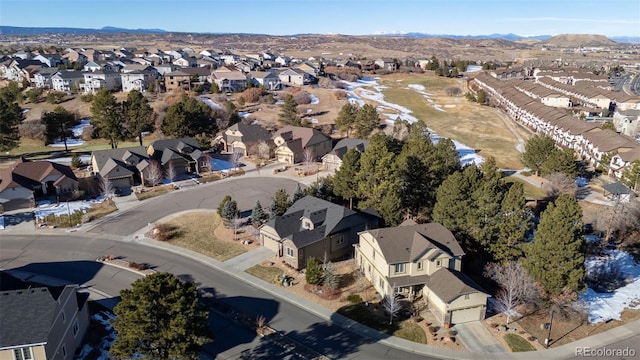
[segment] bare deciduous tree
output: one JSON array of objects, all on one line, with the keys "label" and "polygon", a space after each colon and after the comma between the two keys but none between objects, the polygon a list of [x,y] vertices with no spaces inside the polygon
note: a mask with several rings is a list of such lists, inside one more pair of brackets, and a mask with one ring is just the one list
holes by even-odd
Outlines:
[{"label": "bare deciduous tree", "polygon": [[304,149],[303,157],[303,161],[305,165],[306,169],[306,174],[309,174],[309,169],[310,165],[314,163],[316,159],[313,149],[309,148]]},{"label": "bare deciduous tree", "polygon": [[458,87],[452,86],[448,87],[447,86],[444,90],[446,95],[451,97],[455,96],[459,96],[462,95],[462,89]]},{"label": "bare deciduous tree", "polygon": [[154,188],[162,179],[162,170],[161,166],[158,161],[152,160],[145,170],[145,178],[149,184],[151,184]]},{"label": "bare deciduous tree", "polygon": [[324,266],[324,274],[323,285],[329,289],[334,290],[338,288],[339,284],[339,278],[337,273],[335,267],[331,261],[328,261]]},{"label": "bare deciduous tree", "polygon": [[498,283],[501,288],[495,298],[498,304],[498,310],[504,313],[507,317],[507,324],[509,323],[513,314],[517,314],[516,309],[519,305],[532,303],[536,300],[539,294],[538,288],[531,277],[519,262],[513,261],[503,265],[491,263],[486,266],[484,275],[492,279]]},{"label": "bare deciduous tree", "polygon": [[395,289],[394,287],[392,295],[385,295],[383,302],[384,309],[389,315],[389,324],[393,324],[393,318],[396,317],[399,312],[402,308],[402,305],[398,297],[395,293]]},{"label": "bare deciduous tree", "polygon": [[562,194],[567,194],[575,197],[577,193],[578,187],[574,179],[562,173],[557,172],[548,175],[543,185],[543,190],[551,197],[557,197]]},{"label": "bare deciduous tree", "polygon": [[234,168],[234,171],[237,171],[237,169],[240,163],[240,159],[241,159],[243,155],[242,153],[237,151],[236,152],[235,148],[230,157],[230,160]]},{"label": "bare deciduous tree", "polygon": [[261,159],[266,160],[268,160],[270,157],[270,148],[268,144],[264,141],[261,141],[258,145],[258,153]]},{"label": "bare deciduous tree", "polygon": [[175,180],[177,175],[176,172],[175,168],[172,162],[170,162],[167,167],[166,172],[166,177],[172,182]]},{"label": "bare deciduous tree", "polygon": [[235,215],[232,220],[231,225],[232,223],[233,233],[233,238],[235,242],[238,238],[237,237],[239,228],[242,226],[243,220],[237,215]]},{"label": "bare deciduous tree", "polygon": [[115,191],[115,186],[114,188],[113,182],[106,178],[102,177],[100,177],[99,184],[101,194],[106,198],[104,199],[111,199]]}]

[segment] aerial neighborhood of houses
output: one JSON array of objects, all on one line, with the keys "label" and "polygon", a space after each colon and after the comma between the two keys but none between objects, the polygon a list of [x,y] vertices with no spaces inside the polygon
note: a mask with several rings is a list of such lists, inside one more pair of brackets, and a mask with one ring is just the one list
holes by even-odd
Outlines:
[{"label": "aerial neighborhood of houses", "polygon": [[[0,80],[21,86],[95,99],[95,94],[124,92],[160,102],[178,93],[208,114],[236,111],[233,123],[219,114],[205,117],[211,133],[168,136],[158,125],[167,119],[169,102],[161,104],[163,116],[146,118],[155,122],[151,136],[143,140],[143,130],[83,149],[84,163],[76,167],[80,151],[12,152],[16,144],[0,157],[0,230],[17,226],[5,219],[52,205],[66,205],[62,212],[75,238],[109,221],[95,222],[84,207],[73,224],[71,207],[76,201],[102,201],[102,195],[115,207],[106,219],[137,216],[154,195],[174,200],[197,191],[202,198],[224,196],[218,189],[245,181],[285,184],[271,198],[272,206],[256,201],[256,209],[239,208],[235,199],[222,200],[215,216],[222,230],[205,234],[226,239],[242,253],[254,251],[258,269],[277,268],[276,279],[257,276],[251,286],[277,292],[306,281],[308,286],[290,289],[321,298],[323,307],[335,300],[343,306],[330,310],[370,325],[369,318],[385,318],[376,329],[397,337],[400,331],[392,326],[395,319],[418,326],[426,341],[447,351],[511,346],[507,335],[519,335],[528,350],[541,350],[561,339],[550,336],[555,307],[549,322],[541,315],[522,326],[509,321],[528,310],[524,294],[506,294],[504,280],[490,271],[489,263],[516,267],[512,277],[525,272],[522,283],[535,284],[535,302],[540,296],[574,302],[594,283],[587,283],[589,256],[584,250],[537,264],[582,262],[560,275],[558,290],[545,282],[546,273],[522,265],[536,256],[549,256],[556,242],[567,241],[572,249],[587,248],[576,183],[578,164],[607,179],[597,190],[609,196],[579,199],[607,216],[599,216],[598,255],[631,258],[622,248],[640,234],[637,218],[615,229],[612,221],[631,213],[640,187],[640,95],[613,90],[612,78],[591,69],[567,63],[512,62],[482,69],[482,61],[465,63],[480,69],[457,72],[453,59],[442,69],[436,58],[351,58],[295,57],[272,51],[256,51],[242,55],[227,49],[168,49],[121,47],[108,50],[70,47],[54,53],[22,50],[0,58]],[[88,294],[76,285],[41,286],[23,272],[0,270],[0,359],[72,359],[79,354],[85,332],[91,331]],[[516,163],[524,166],[525,141],[517,134],[526,134],[527,140],[549,137],[553,150],[569,151],[570,190],[546,190],[552,181],[543,176],[562,172],[565,162],[542,176],[523,168],[506,181],[507,166],[497,166],[494,155],[435,134],[422,114],[432,114],[436,122],[460,109],[487,109],[489,104],[495,120],[519,138]],[[298,91],[320,89],[342,106],[338,118],[349,112],[347,124],[311,121],[313,109],[293,103],[294,121],[284,122],[286,102]],[[177,245],[158,237],[164,224],[146,221],[136,233],[127,234],[126,246],[148,245],[178,254]],[[374,92],[394,82],[418,98],[427,111],[414,113]],[[251,87],[261,89],[260,100],[249,106],[277,109],[280,123],[263,121],[241,108]],[[546,215],[560,209],[570,217],[559,240],[534,234],[551,226]],[[441,72],[423,76],[460,87],[456,96],[445,96],[445,86],[430,95],[413,79],[438,68]],[[226,307],[216,310],[235,324],[254,331],[268,328],[256,318],[249,321]],[[36,214],[28,223],[30,232],[54,234],[57,228]],[[144,279],[147,263],[123,265],[111,254],[99,261],[131,270]],[[253,258],[240,254],[241,260],[216,261],[216,271],[233,272]],[[353,266],[341,274],[343,280],[331,283],[334,262]],[[640,286],[640,272],[623,279],[619,268],[620,286]],[[403,67],[411,70],[379,87],[375,76],[397,74]],[[311,283],[309,275],[321,267],[325,282]],[[86,242],[110,241],[109,235],[95,233]],[[637,297],[618,301],[638,312]],[[290,199],[284,188],[292,183],[299,188]],[[373,111],[373,125],[363,125],[367,110]],[[551,246],[535,252],[533,246],[546,240]],[[188,204],[181,210],[202,210],[200,204]],[[482,125],[473,124],[471,133],[483,133]],[[403,319],[397,300],[409,309]],[[245,192],[257,197],[258,186]],[[134,139],[137,146],[117,144]],[[363,282],[369,292],[355,290]],[[492,340],[474,340],[480,333]],[[631,240],[614,238],[624,232]],[[112,204],[124,204],[122,212]],[[448,102],[441,107],[432,100]]]}]

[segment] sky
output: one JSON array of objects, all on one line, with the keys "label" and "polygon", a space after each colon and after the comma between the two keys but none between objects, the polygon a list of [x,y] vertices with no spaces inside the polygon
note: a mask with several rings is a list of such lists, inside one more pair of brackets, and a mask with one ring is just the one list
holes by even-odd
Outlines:
[{"label": "sky", "polygon": [[515,33],[523,36],[568,34],[598,34],[608,36],[640,36],[640,0],[380,0],[108,0],[0,0],[0,25],[31,27],[66,27],[99,28],[106,26],[129,28],[156,28],[178,32],[231,33],[254,33],[276,35],[289,35],[309,33],[361,35],[415,32],[434,34],[478,35]]}]

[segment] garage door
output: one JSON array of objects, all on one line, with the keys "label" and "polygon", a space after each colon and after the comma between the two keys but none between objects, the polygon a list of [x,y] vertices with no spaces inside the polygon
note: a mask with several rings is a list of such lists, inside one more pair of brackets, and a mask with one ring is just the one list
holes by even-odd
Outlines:
[{"label": "garage door", "polygon": [[466,309],[456,310],[452,312],[451,321],[452,324],[457,324],[475,321],[478,321],[480,317],[480,307],[475,307]]},{"label": "garage door", "polygon": [[32,205],[32,201],[29,199],[14,199],[9,201],[2,204],[2,211],[11,211],[21,209],[30,209]]}]

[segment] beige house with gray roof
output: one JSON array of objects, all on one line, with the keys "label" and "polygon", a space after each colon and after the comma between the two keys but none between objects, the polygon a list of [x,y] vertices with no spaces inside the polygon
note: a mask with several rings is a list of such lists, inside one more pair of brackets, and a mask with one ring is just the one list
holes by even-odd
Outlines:
[{"label": "beige house with gray roof", "polygon": [[461,260],[464,252],[451,232],[439,223],[417,224],[409,220],[397,227],[369,230],[359,233],[359,241],[355,248],[355,259],[360,269],[381,296],[402,295],[411,299],[424,295],[429,309],[440,322],[452,324],[484,320],[488,295],[472,280],[461,272]]}]

